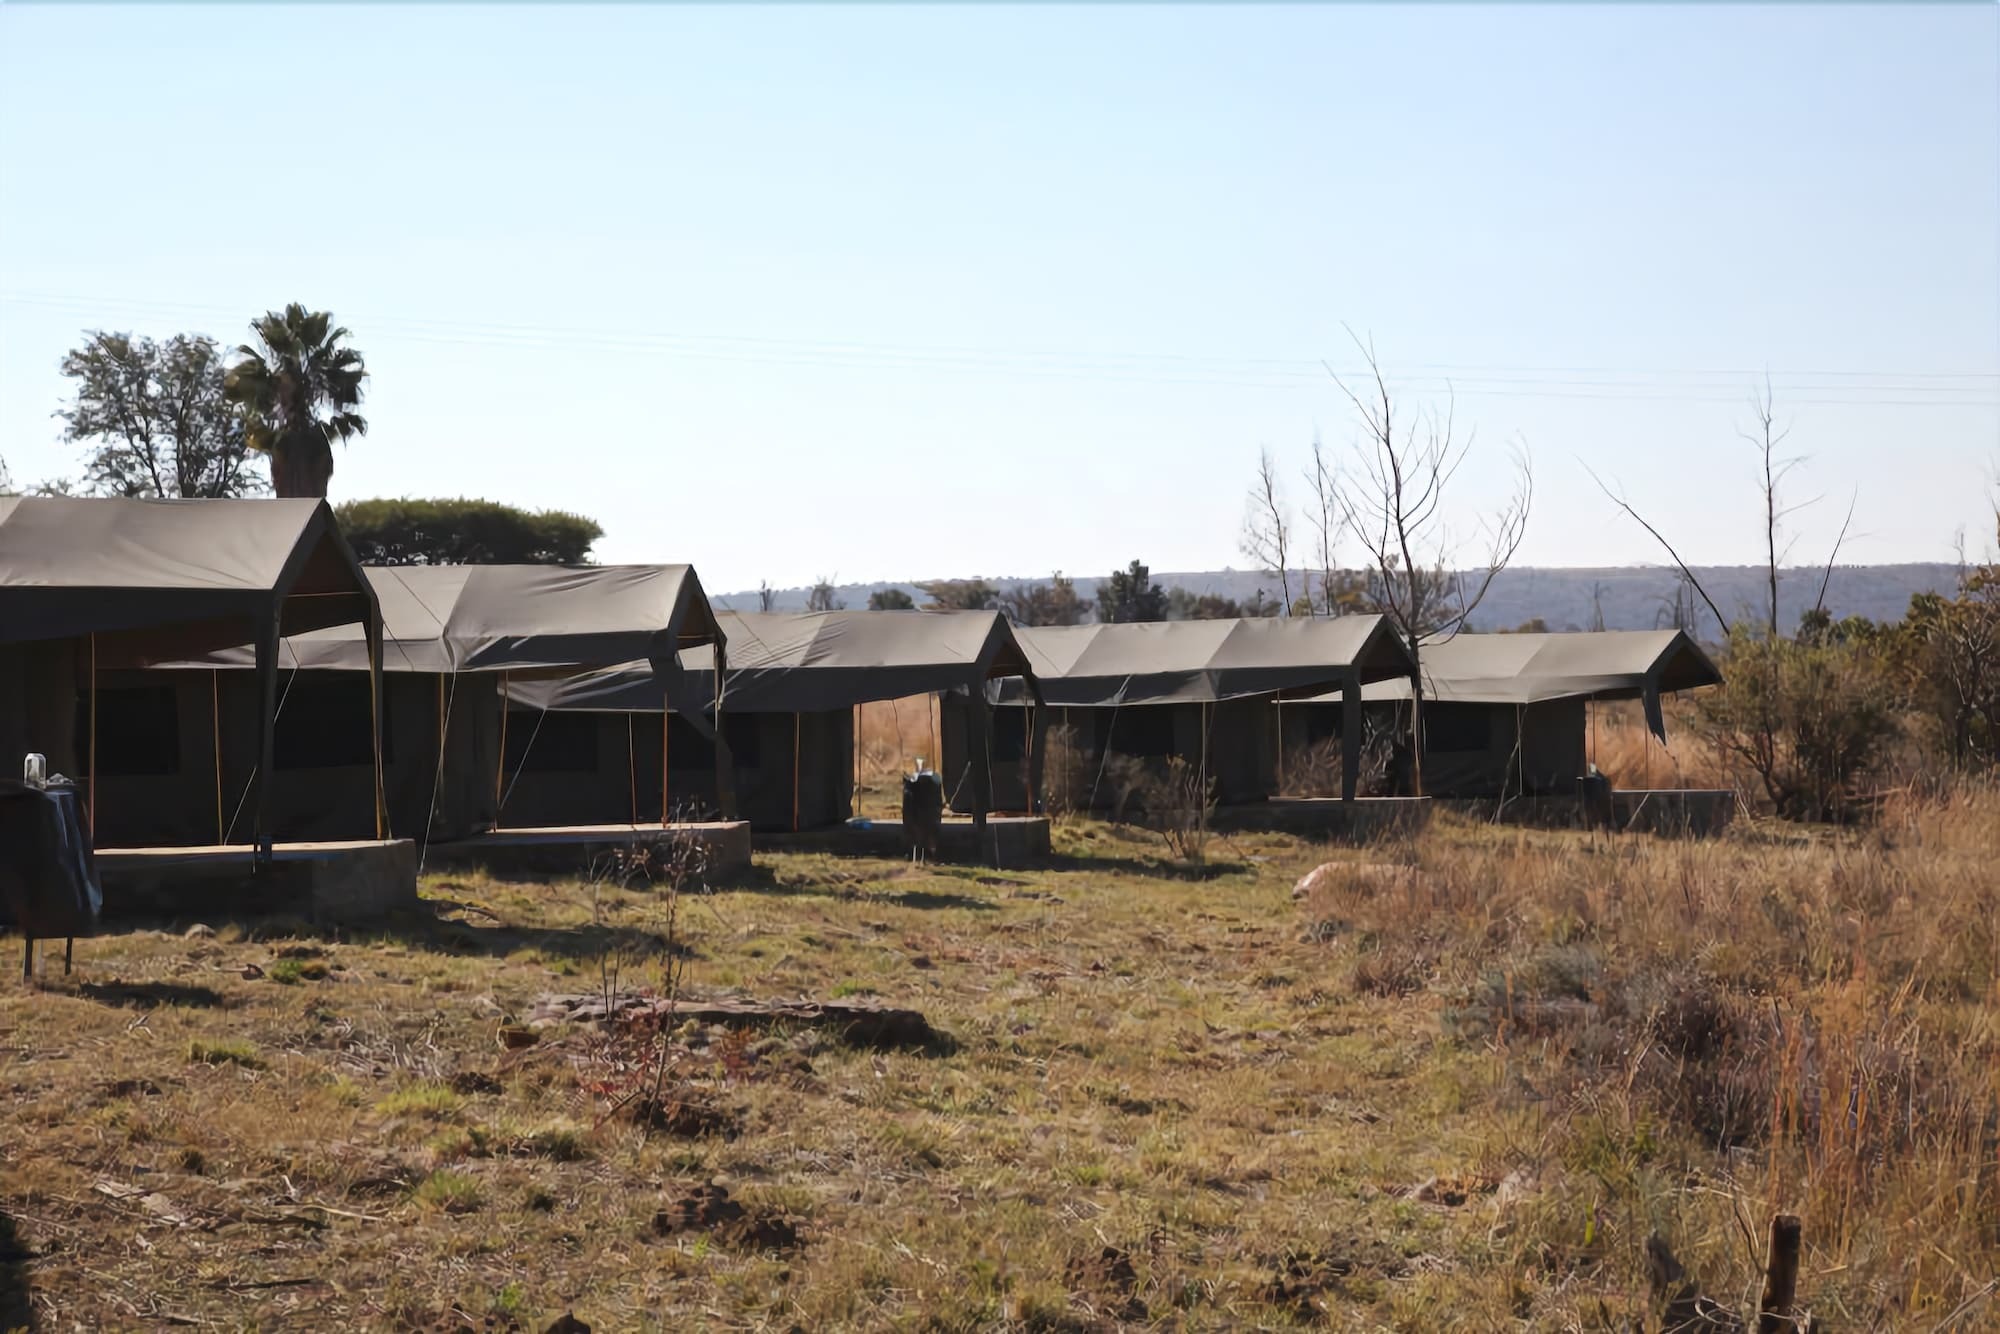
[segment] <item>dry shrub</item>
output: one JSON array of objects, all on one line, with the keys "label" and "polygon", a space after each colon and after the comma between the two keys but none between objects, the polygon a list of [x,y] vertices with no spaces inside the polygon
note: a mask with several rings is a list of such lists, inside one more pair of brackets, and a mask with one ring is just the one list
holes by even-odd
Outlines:
[{"label": "dry shrub", "polygon": [[1588,751],[1591,760],[1611,781],[1618,789],[1689,788],[1725,789],[1736,786],[1733,773],[1714,747],[1694,728],[1693,702],[1685,698],[1663,699],[1667,740],[1664,744],[1646,728],[1641,705],[1635,701],[1593,701],[1587,706],[1590,711]]},{"label": "dry shrub", "polygon": [[[1352,876],[1307,911],[1341,916],[1380,937],[1383,963],[1357,975],[1357,986],[1400,983],[1391,962],[1436,947],[1447,1033],[1499,1054],[1522,1107],[1533,1109],[1547,1153],[1624,1199],[1634,1218],[1673,1211],[1682,1230],[1714,1229],[1714,1250],[1737,1249],[1738,1217],[1785,1209],[1806,1217],[1809,1243],[1863,1326],[1890,1292],[1925,1291],[1952,1307],[2000,1266],[2000,1040],[1992,1018],[2000,969],[2000,788],[1961,783],[1941,793],[1899,795],[1871,834],[1782,835],[1751,827],[1703,844],[1639,838],[1527,840],[1442,819],[1403,878]],[[1614,1263],[1600,1246],[1588,1263]]]},{"label": "dry shrub", "polygon": [[1216,781],[1202,774],[1199,768],[1178,756],[1169,757],[1159,771],[1147,770],[1138,794],[1151,826],[1161,833],[1171,855],[1184,862],[1199,863],[1204,860],[1215,801]]},{"label": "dry shrub", "polygon": [[[1280,796],[1325,798],[1341,796],[1344,765],[1341,739],[1334,737],[1286,751],[1278,778]],[[1367,719],[1364,730],[1357,790],[1361,795],[1386,795],[1390,792],[1389,769],[1394,740],[1393,729]]]}]

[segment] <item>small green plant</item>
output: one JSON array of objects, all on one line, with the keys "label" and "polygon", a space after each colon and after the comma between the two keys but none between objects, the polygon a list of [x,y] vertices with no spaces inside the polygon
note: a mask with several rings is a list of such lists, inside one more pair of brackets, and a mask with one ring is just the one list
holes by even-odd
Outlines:
[{"label": "small green plant", "polygon": [[456,1114],[463,1107],[463,1098],[448,1086],[431,1081],[409,1086],[389,1094],[377,1103],[376,1109],[386,1115],[412,1115],[441,1120]]},{"label": "small green plant", "polygon": [[520,1283],[509,1283],[501,1289],[494,1299],[493,1307],[495,1311],[509,1315],[515,1315],[521,1311],[524,1299],[524,1289]]},{"label": "small green plant", "polygon": [[238,1040],[210,1040],[193,1039],[188,1042],[185,1052],[187,1062],[195,1064],[220,1065],[234,1065],[245,1069],[258,1070],[266,1068],[266,1064],[258,1055],[255,1048],[249,1042]]},{"label": "small green plant", "polygon": [[469,1175],[448,1170],[439,1170],[433,1172],[417,1185],[412,1194],[414,1201],[423,1208],[449,1214],[461,1214],[476,1210],[481,1202],[479,1183]]},{"label": "small green plant", "polygon": [[263,976],[283,986],[297,986],[302,982],[319,982],[326,977],[326,960],[322,958],[279,958]]}]

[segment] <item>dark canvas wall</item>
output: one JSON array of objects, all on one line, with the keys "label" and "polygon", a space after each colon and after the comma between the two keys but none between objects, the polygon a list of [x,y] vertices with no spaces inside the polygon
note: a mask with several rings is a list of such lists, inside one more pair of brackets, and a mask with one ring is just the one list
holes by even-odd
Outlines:
[{"label": "dark canvas wall", "polygon": [[[1587,761],[1587,700],[1571,698],[1526,705],[1432,702],[1425,704],[1427,746],[1424,761],[1424,785],[1427,795],[1456,798],[1494,798],[1511,795],[1572,795]],[[1282,710],[1285,748],[1289,754],[1340,735],[1341,706],[1337,704],[1286,704]],[[1369,725],[1400,734],[1407,732],[1409,704],[1372,702],[1364,706]]]},{"label": "dark canvas wall", "polygon": [[[660,821],[662,750],[666,752],[668,783],[666,802],[673,819],[713,819],[717,811],[714,744],[675,714],[663,739],[661,713],[545,712],[522,706],[510,710],[507,726],[508,790],[501,820],[507,827],[648,823]],[[729,745],[739,815],[759,831],[780,832],[795,828],[793,771],[797,755],[796,828],[812,829],[842,822],[852,814],[853,722],[851,709],[806,713],[725,714],[724,733]]]},{"label": "dark canvas wall", "polygon": [[[259,743],[255,673],[242,670],[102,671],[97,691],[97,844],[106,847],[201,845],[248,839]],[[490,824],[497,755],[498,694],[491,676],[383,675],[384,788],[390,834],[399,837],[457,838]],[[368,677],[354,672],[281,672],[269,813],[274,837],[283,842],[375,839]],[[82,772],[89,768],[90,692],[78,690],[73,709]],[[439,754],[439,718],[450,712],[444,755]]]},{"label": "dark canvas wall", "polygon": [[[1275,792],[1278,717],[1270,698],[1257,697],[1209,704],[1182,703],[1102,708],[1051,708],[1035,711],[1013,705],[993,708],[993,807],[1000,812],[1027,810],[1029,727],[1067,728],[1077,755],[1067,757],[1063,735],[1053,730],[1041,736],[1044,791],[1077,806],[1109,806],[1110,794],[1100,783],[1076,781],[1090,767],[1076,756],[1101,757],[1107,751],[1154,761],[1177,755],[1193,766],[1202,764],[1204,721],[1207,732],[1206,764],[1219,801],[1232,804],[1265,799]],[[953,811],[971,812],[970,731],[974,711],[964,697],[947,695],[941,704],[941,773]],[[1062,794],[1065,773],[1080,792]],[[1046,714],[1039,723],[1029,721],[1033,711]]]}]

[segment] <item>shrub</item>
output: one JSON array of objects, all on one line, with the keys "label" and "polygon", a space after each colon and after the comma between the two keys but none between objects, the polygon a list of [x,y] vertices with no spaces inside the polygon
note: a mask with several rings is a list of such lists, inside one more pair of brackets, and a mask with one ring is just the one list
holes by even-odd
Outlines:
[{"label": "shrub", "polygon": [[1696,706],[1697,727],[1707,740],[1755,779],[1772,808],[1785,818],[1835,822],[1852,818],[1863,806],[1856,784],[1869,773],[1897,732],[1894,691],[1880,651],[1865,638],[1830,634],[1787,640],[1762,637],[1741,628],[1732,632],[1721,667],[1726,683],[1703,694]]}]

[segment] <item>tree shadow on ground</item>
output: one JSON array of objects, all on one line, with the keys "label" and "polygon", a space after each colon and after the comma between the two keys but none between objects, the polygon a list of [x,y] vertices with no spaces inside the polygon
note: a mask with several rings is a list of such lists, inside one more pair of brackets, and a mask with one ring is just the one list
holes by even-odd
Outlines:
[{"label": "tree shadow on ground", "polygon": [[104,1004],[139,1009],[150,1009],[165,1005],[176,1005],[200,1008],[222,1008],[230,1002],[222,993],[208,986],[163,981],[138,982],[113,981],[105,983],[81,982],[74,989],[78,996]]},{"label": "tree shadow on ground", "polygon": [[[694,952],[685,942],[671,941],[662,933],[636,927],[588,924],[565,928],[511,925],[485,911],[448,900],[428,900],[419,909],[342,933],[353,941],[391,942],[442,955],[501,958],[523,951],[580,962],[615,954],[637,957],[676,956],[693,957]],[[487,920],[469,920],[453,914],[475,912]]]},{"label": "tree shadow on ground", "polygon": [[1206,882],[1245,872],[1251,869],[1247,863],[1224,861],[1193,863],[1125,856],[1078,856],[1066,854],[1053,854],[1038,861],[1039,869],[1065,873],[1096,871],[1193,882]]},{"label": "tree shadow on ground", "polygon": [[28,1275],[28,1262],[36,1257],[20,1236],[14,1217],[0,1209],[0,1329],[34,1331],[39,1328],[32,1300],[32,1290]]},{"label": "tree shadow on ground", "polygon": [[923,910],[960,909],[978,911],[996,911],[1001,905],[993,900],[959,893],[919,890],[906,890],[890,893],[868,894],[869,901],[885,905]]}]

